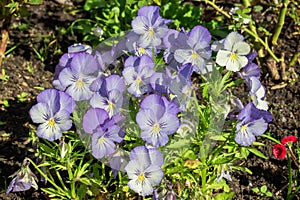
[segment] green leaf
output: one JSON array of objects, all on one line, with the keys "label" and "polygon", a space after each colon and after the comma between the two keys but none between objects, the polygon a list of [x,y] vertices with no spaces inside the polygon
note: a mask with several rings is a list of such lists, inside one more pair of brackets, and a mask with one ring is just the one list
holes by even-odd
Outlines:
[{"label": "green leaf", "polygon": [[254,12],[257,12],[263,10],[263,7],[259,5],[255,5],[254,8]]},{"label": "green leaf", "polygon": [[260,190],[262,193],[266,193],[267,191],[267,187],[268,186],[265,185],[261,186]]},{"label": "green leaf", "polygon": [[38,5],[43,3],[43,0],[29,0],[29,4],[34,5]]},{"label": "green leaf", "polygon": [[234,192],[230,192],[228,193],[223,193],[216,195],[214,199],[217,200],[230,200],[234,197],[235,193]]},{"label": "green leaf", "polygon": [[269,191],[265,193],[266,196],[271,197],[272,197],[272,193]]},{"label": "green leaf", "polygon": [[248,148],[249,151],[259,157],[264,158],[262,159],[266,159],[269,157],[266,156],[260,151],[254,148]]},{"label": "green leaf", "polygon": [[252,191],[256,193],[258,193],[260,190],[256,187],[251,189],[253,190]]}]

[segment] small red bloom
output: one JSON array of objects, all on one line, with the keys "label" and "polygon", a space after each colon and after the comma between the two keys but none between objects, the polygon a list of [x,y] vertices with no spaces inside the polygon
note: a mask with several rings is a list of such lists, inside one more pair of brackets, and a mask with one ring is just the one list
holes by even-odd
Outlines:
[{"label": "small red bloom", "polygon": [[273,146],[273,150],[272,150],[274,157],[280,160],[283,160],[285,158],[286,154],[286,147],[282,144],[276,144]]},{"label": "small red bloom", "polygon": [[287,136],[285,137],[281,140],[282,145],[283,144],[284,145],[289,142],[297,142],[297,137],[295,136]]}]

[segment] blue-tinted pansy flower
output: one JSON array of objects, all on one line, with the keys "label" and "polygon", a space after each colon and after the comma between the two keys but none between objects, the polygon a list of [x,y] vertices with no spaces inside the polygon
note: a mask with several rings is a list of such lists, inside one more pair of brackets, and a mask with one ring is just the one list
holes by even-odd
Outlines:
[{"label": "blue-tinted pansy flower", "polygon": [[175,60],[180,63],[185,64],[189,63],[193,65],[193,70],[198,73],[203,73],[201,72],[205,70],[206,61],[210,60],[211,54],[211,50],[210,46],[211,36],[210,32],[205,28],[201,26],[195,26],[192,30],[187,33],[187,49],[186,47],[175,50],[174,55]]},{"label": "blue-tinted pansy flower", "polygon": [[159,12],[159,7],[157,6],[145,6],[141,8],[140,8],[138,12],[138,16],[134,19],[133,19],[131,24],[132,26],[132,31],[140,36],[137,42],[140,47],[146,48],[150,46],[152,47],[156,47],[160,45],[161,45],[162,41],[161,40],[167,33],[168,29],[166,25],[166,24],[170,22],[170,20],[163,19],[160,15]]},{"label": "blue-tinted pansy flower", "polygon": [[191,77],[193,68],[191,64],[185,64],[187,65],[183,65],[179,70],[178,74],[172,79],[169,89],[170,95],[173,101],[178,105],[180,110],[185,110],[187,101],[191,96],[193,88],[191,80]]},{"label": "blue-tinted pansy flower", "polygon": [[182,64],[176,61],[174,57],[174,52],[178,49],[188,49],[190,48],[187,43],[188,35],[187,37],[187,32],[183,29],[180,31],[175,30],[173,29],[169,29],[168,33],[163,39],[163,44],[165,48],[164,55],[164,59],[165,61],[168,65],[170,67],[175,71],[177,72],[179,67],[182,65]]},{"label": "blue-tinted pansy flower", "polygon": [[165,145],[169,141],[168,135],[175,133],[179,126],[179,120],[177,116],[178,110],[179,110],[177,105],[173,103],[168,101],[165,97],[161,97],[155,94],[153,94],[146,97],[141,103],[141,110],[137,113],[136,118],[137,123],[142,130],[141,134],[141,138],[148,143],[156,147]]},{"label": "blue-tinted pansy flower", "polygon": [[17,192],[29,190],[32,187],[36,189],[37,191],[38,187],[37,182],[37,178],[34,173],[30,170],[29,165],[31,163],[29,163],[26,158],[23,162],[21,169],[18,171],[13,175],[11,176],[16,176],[10,183],[6,192],[7,194],[11,192]]},{"label": "blue-tinted pansy flower", "polygon": [[33,122],[39,124],[36,134],[40,137],[52,141],[58,139],[62,136],[62,132],[70,129],[72,125],[72,120],[70,119],[70,115],[73,111],[75,107],[75,103],[73,99],[68,95],[61,91],[58,91],[54,89],[49,89],[40,93],[37,98],[38,103],[30,109],[30,115]]},{"label": "blue-tinted pansy flower", "polygon": [[129,188],[136,192],[142,196],[146,196],[152,194],[154,186],[158,185],[161,181],[163,177],[163,172],[161,168],[163,161],[163,157],[161,153],[155,148],[148,149],[144,146],[136,146],[130,153],[130,160],[125,169],[130,180],[128,183]]},{"label": "blue-tinted pansy flower", "polygon": [[122,73],[127,85],[129,85],[128,89],[128,92],[136,96],[137,97],[139,97],[144,94],[151,91],[150,78],[151,76],[154,72],[153,67],[154,69],[154,63],[151,57],[147,56],[148,55],[144,55],[140,57],[138,57],[132,56],[127,58],[125,62],[125,67]]},{"label": "blue-tinted pansy flower", "polygon": [[60,82],[58,77],[60,73],[64,68],[69,67],[70,61],[71,63],[72,58],[76,53],[81,52],[86,52],[90,54],[91,54],[92,50],[91,46],[82,44],[78,43],[80,44],[75,44],[68,47],[68,53],[63,54],[59,61],[59,64],[56,66],[54,75],[53,84],[54,87],[59,90],[64,91],[65,89]]},{"label": "blue-tinted pansy flower", "polygon": [[247,79],[251,77],[255,77],[260,78],[261,75],[259,67],[257,64],[253,63],[253,61],[257,55],[257,52],[255,51],[247,55],[248,60],[248,64],[243,68],[242,69],[241,73],[240,71],[240,76],[243,78]]},{"label": "blue-tinted pansy flower", "polygon": [[92,154],[95,158],[100,159],[113,153],[116,151],[116,147],[115,142],[119,143],[123,140],[124,132],[118,124],[119,122],[123,120],[123,117],[119,115],[116,115],[111,118],[110,119],[108,113],[104,109],[98,108],[92,108],[87,111],[83,117],[83,121],[82,123],[84,131],[89,134],[92,134],[91,138]]},{"label": "blue-tinted pansy flower", "polygon": [[250,53],[250,47],[244,40],[243,36],[239,34],[236,32],[232,32],[225,38],[224,43],[224,49],[219,50],[216,57],[216,63],[220,65],[221,66],[226,66],[226,69],[232,71],[236,72],[247,65],[249,59],[245,56]]},{"label": "blue-tinted pansy flower", "polygon": [[251,77],[247,79],[250,88],[249,95],[250,96],[252,100],[254,105],[259,109],[264,110],[268,110],[268,104],[264,99],[266,94],[265,89],[257,77]]},{"label": "blue-tinted pansy flower", "polygon": [[90,105],[94,108],[101,108],[107,111],[108,112],[110,117],[118,113],[123,103],[123,93],[126,88],[125,82],[123,78],[122,78],[118,75],[111,75],[105,78],[101,77],[96,80],[91,84],[90,89],[95,92],[90,100]]},{"label": "blue-tinted pansy flower", "polygon": [[68,53],[73,53],[82,52],[86,52],[90,54],[92,53],[92,47],[88,45],[79,43],[78,44],[74,44],[68,47]]},{"label": "blue-tinted pansy flower", "polygon": [[154,72],[150,78],[150,83],[154,91],[160,93],[167,93],[171,82],[171,74],[169,70],[167,68],[165,73],[159,72]]},{"label": "blue-tinted pansy flower", "polygon": [[151,57],[152,57],[152,54],[156,55],[158,52],[156,47],[150,47],[152,46],[146,47],[142,47],[138,42],[140,35],[137,34],[132,31],[126,35],[126,42],[125,42],[127,50],[131,53],[132,53],[137,56],[147,55]]},{"label": "blue-tinted pansy flower", "polygon": [[73,57],[70,63],[70,67],[68,67],[62,70],[59,75],[59,79],[62,85],[62,86],[66,88],[66,93],[67,93],[71,96],[72,96],[75,101],[87,100],[90,99],[93,93],[89,88],[92,82],[97,78],[99,69],[98,64],[95,58],[91,55],[87,53],[78,53],[73,56]]},{"label": "blue-tinted pansy flower", "polygon": [[257,109],[252,102],[245,107],[244,108],[238,116],[238,119],[241,121],[237,123],[236,128],[236,134],[235,141],[239,144],[244,146],[248,146],[252,144],[255,140],[255,137],[261,135],[266,131],[268,127],[268,123],[272,120],[272,116],[268,111],[262,110]]}]

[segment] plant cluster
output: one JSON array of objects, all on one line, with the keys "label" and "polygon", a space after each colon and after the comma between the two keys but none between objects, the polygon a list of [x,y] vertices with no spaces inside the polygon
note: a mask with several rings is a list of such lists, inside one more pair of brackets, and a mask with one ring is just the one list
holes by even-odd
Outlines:
[{"label": "plant cluster", "polygon": [[[263,154],[251,145],[260,145],[255,138],[266,132],[272,116],[268,109],[268,104],[265,100],[266,92],[260,80],[260,71],[254,60],[257,55],[245,41],[243,36],[236,32],[229,33],[226,38],[219,41],[211,41],[212,36],[207,28],[197,25],[187,31],[183,28],[179,30],[168,28],[173,21],[162,17],[158,6],[144,6],[138,10],[138,14],[131,22],[132,29],[122,36],[104,41],[94,49],[87,45],[77,44],[69,47],[68,52],[62,56],[56,68],[53,83],[55,89],[46,89],[37,96],[37,104],[30,109],[31,120],[38,125],[35,135],[46,140],[37,144],[42,148],[43,164],[37,165],[28,159],[54,188],[43,189],[52,197],[59,198],[83,199],[85,195],[98,196],[109,191],[95,192],[95,188],[102,188],[101,183],[116,185],[109,198],[119,198],[122,192],[127,197],[134,195],[128,188],[143,197],[151,197],[155,199],[179,197],[185,199],[230,199],[233,195],[224,179],[231,181],[230,171],[235,170],[250,170],[242,167],[238,162],[247,158],[250,152],[265,158]],[[247,84],[249,98],[240,100],[232,95],[231,90],[243,81]],[[99,175],[99,168],[106,169],[105,165],[112,169],[116,183],[109,178],[105,180],[105,170]],[[8,191],[18,191],[18,179],[14,179]],[[68,190],[60,171],[67,171],[67,179],[71,186]],[[24,190],[34,183],[32,179],[26,178]],[[78,159],[76,161],[74,140],[76,145],[82,144],[78,150]],[[56,170],[43,172],[38,167],[49,167]],[[59,149],[61,159],[56,164],[53,160],[58,154]],[[76,132],[69,131],[73,123],[76,128]],[[70,136],[69,146],[63,141]],[[55,173],[61,188],[53,178]],[[60,140],[60,145],[55,145],[55,140]],[[88,169],[93,169],[90,175]],[[104,165],[99,166],[100,160]]]}]

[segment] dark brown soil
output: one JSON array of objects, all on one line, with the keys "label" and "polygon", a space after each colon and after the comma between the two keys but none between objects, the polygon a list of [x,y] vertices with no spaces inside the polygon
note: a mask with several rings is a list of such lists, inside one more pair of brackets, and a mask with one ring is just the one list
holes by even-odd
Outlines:
[{"label": "dark brown soil", "polygon": [[[0,121],[6,123],[0,126],[0,199],[46,199],[45,195],[39,190],[37,191],[31,189],[25,192],[6,194],[6,190],[11,178],[7,178],[18,170],[25,156],[34,158],[31,145],[27,140],[28,136],[30,120],[28,113],[31,106],[35,103],[35,99],[39,91],[33,87],[39,87],[50,88],[53,76],[53,70],[63,52],[56,52],[60,49],[65,52],[68,46],[76,42],[76,38],[62,34],[59,27],[63,27],[67,28],[74,20],[81,16],[77,14],[76,16],[68,13],[67,9],[54,1],[44,1],[43,5],[30,8],[30,16],[23,18],[13,18],[13,24],[29,24],[30,26],[25,30],[11,29],[8,49],[18,44],[19,45],[12,53],[5,57],[2,66],[6,73],[9,77],[8,81],[0,81]],[[269,125],[269,130],[273,137],[279,139],[287,135],[298,135],[300,128],[300,84],[297,78],[300,74],[300,67],[298,62],[296,65],[286,69],[288,73],[288,79],[284,81],[274,81],[270,74],[266,65],[266,60],[261,60],[262,80],[268,92],[267,98],[270,104],[270,109],[273,115],[274,121]],[[251,175],[241,172],[237,172],[232,175],[233,180],[230,184],[233,190],[236,194],[234,198],[238,200],[245,199],[262,199],[262,197],[252,192],[251,188],[258,187],[266,185],[273,195],[274,199],[285,199],[287,182],[288,178],[287,164],[286,160],[282,161],[278,161],[272,157],[272,147],[273,143],[259,136],[258,140],[266,145],[259,149],[270,158],[266,161],[252,155],[243,165],[249,168],[254,173]],[[295,51],[300,51],[299,46],[300,36],[299,32],[293,20],[288,15],[277,47],[274,51],[279,58],[282,52],[285,52],[285,60],[287,65]],[[273,31],[277,21],[276,15],[271,10],[267,13],[255,16],[257,23],[266,26],[266,30]],[[39,49],[45,47],[48,53],[43,61],[39,60],[34,52],[33,48]],[[27,92],[26,101],[21,101],[17,96],[23,92]],[[8,100],[10,107],[4,107],[3,100]],[[82,5],[82,1],[75,1],[75,6]],[[264,7],[267,7],[269,2],[265,2]],[[282,83],[287,84],[283,87],[280,87]],[[228,4],[228,9],[233,5]],[[294,33],[298,31],[298,35]],[[295,73],[291,73],[294,69]],[[299,195],[296,199],[300,199]]]}]

